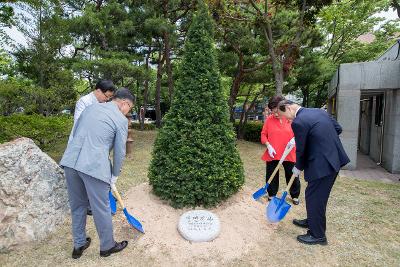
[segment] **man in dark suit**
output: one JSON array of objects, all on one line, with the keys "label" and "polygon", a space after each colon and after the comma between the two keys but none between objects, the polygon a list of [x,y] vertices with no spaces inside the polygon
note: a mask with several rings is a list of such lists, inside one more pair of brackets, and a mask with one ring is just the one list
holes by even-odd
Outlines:
[{"label": "man in dark suit", "polygon": [[327,245],[327,239],[325,234],[326,228],[326,207],[331,190],[341,167],[350,162],[350,161],[343,148],[339,135],[342,131],[341,126],[323,110],[310,108],[303,108],[289,100],[283,100],[278,105],[280,115],[292,120],[292,128],[295,136],[296,146],[296,163],[293,169],[294,174],[299,175],[304,169],[304,175],[305,179],[308,183],[305,193],[307,215],[307,219],[292,221],[296,225],[310,230],[306,234],[297,236],[297,240],[302,243],[309,244],[318,244]]}]

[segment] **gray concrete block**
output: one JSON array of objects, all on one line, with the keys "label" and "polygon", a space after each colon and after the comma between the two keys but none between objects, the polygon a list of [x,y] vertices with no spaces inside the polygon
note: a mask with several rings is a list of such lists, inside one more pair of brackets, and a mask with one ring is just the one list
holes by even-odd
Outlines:
[{"label": "gray concrete block", "polygon": [[352,63],[350,64],[341,64],[339,70],[339,91],[346,90],[357,90],[361,89],[360,82],[362,79],[361,69],[358,63]]},{"label": "gray concrete block", "polygon": [[352,130],[356,130],[358,135],[359,116],[360,104],[360,92],[353,92],[350,94],[348,94],[343,91],[339,91],[339,95],[337,101],[338,101],[337,106],[337,119],[339,123],[345,131]]},{"label": "gray concrete block", "polygon": [[341,134],[340,138],[344,148],[350,160],[350,163],[346,165],[346,166],[344,169],[352,170],[356,168],[357,164],[357,138],[344,138]]},{"label": "gray concrete block", "polygon": [[384,62],[380,63],[380,74],[379,76],[380,84],[378,88],[385,89],[395,89],[400,88],[400,61],[395,61],[393,62]]},{"label": "gray concrete block", "polygon": [[378,58],[377,57],[376,61],[384,61],[384,62],[396,60],[400,60],[399,56],[398,58],[398,54],[400,42],[399,39],[396,43],[383,54]]},{"label": "gray concrete block", "polygon": [[361,72],[362,74],[360,82],[361,89],[365,90],[366,89],[373,89],[380,88],[381,81],[380,80],[380,73],[382,65],[374,62],[367,62],[360,65]]}]

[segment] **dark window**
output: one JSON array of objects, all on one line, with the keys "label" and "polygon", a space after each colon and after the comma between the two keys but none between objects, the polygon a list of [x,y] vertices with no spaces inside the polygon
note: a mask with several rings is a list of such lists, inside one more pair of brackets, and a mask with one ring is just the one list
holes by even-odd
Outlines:
[{"label": "dark window", "polygon": [[375,118],[375,125],[377,126],[381,126],[383,121],[383,100],[384,96],[383,95],[379,95],[377,96],[376,97],[376,101]]}]

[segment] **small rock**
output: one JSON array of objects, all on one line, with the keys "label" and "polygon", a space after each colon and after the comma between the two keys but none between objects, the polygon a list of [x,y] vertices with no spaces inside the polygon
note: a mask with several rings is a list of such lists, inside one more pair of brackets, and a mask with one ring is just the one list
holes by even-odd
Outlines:
[{"label": "small rock", "polygon": [[218,217],[214,213],[204,210],[193,210],[185,213],[180,217],[178,226],[178,230],[183,237],[188,240],[194,242],[206,242],[214,240],[219,235],[220,231],[220,221]]}]

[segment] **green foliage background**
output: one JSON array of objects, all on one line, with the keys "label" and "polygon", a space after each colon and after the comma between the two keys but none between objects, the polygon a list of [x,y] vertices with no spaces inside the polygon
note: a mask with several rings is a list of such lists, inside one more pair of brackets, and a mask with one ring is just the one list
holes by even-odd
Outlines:
[{"label": "green foliage background", "polygon": [[53,149],[55,145],[59,144],[60,142],[65,143],[65,141],[68,137],[73,125],[73,119],[69,116],[55,116],[45,117],[41,115],[30,115],[16,114],[11,116],[0,116],[0,143],[7,142],[19,137],[27,137],[31,139],[43,150],[49,150]]},{"label": "green foliage background", "polygon": [[[259,143],[261,140],[261,131],[263,126],[263,122],[259,121],[250,121],[245,124],[243,130],[243,139],[247,141],[255,142]],[[239,124],[238,122],[234,122],[236,123],[234,124],[236,132],[238,132],[237,131]]]}]

